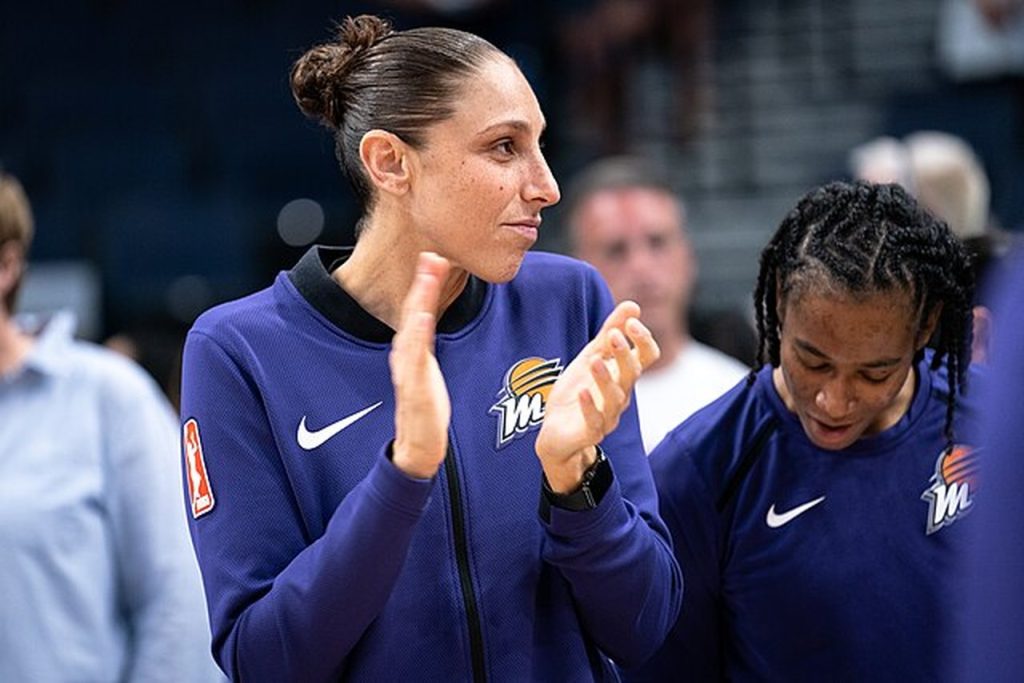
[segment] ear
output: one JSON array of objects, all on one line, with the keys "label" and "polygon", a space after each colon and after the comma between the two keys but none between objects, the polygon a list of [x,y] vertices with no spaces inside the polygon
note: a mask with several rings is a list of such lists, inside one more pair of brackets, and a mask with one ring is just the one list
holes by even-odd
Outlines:
[{"label": "ear", "polygon": [[699,278],[699,263],[692,243],[687,234],[682,234],[682,266],[687,275],[688,283],[691,287],[696,283]]},{"label": "ear", "polygon": [[992,317],[990,309],[979,305],[972,308],[973,320],[973,335],[971,359],[972,363],[986,363],[989,353],[992,334]]},{"label": "ear", "polygon": [[934,333],[937,327],[943,308],[943,304],[939,303],[930,311],[920,331],[915,345],[917,351],[923,349]]},{"label": "ear", "polygon": [[408,190],[410,173],[409,155],[412,149],[395,134],[379,129],[374,129],[365,133],[360,143],[360,158],[370,181],[379,191],[397,195],[403,194]]},{"label": "ear", "polygon": [[14,241],[9,241],[0,246],[0,300],[1,302],[19,281],[24,271],[23,248]]}]

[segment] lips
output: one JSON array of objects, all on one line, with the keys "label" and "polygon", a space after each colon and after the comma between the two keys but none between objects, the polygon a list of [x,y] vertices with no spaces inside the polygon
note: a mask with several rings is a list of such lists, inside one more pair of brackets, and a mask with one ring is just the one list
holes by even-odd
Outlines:
[{"label": "lips", "polygon": [[538,237],[541,221],[539,217],[537,218],[525,218],[503,223],[503,226],[515,232],[532,241],[536,241]]},{"label": "lips", "polygon": [[833,425],[808,416],[808,423],[813,440],[820,445],[827,448],[841,448],[849,445],[850,437],[853,432],[854,424]]}]

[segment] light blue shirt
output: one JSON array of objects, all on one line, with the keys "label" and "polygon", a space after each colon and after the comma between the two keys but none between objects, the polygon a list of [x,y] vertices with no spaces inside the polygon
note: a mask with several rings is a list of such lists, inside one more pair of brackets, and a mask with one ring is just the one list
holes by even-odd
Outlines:
[{"label": "light blue shirt", "polygon": [[0,378],[0,681],[60,682],[169,681],[206,681],[219,679],[209,651],[209,629],[197,566],[188,536],[181,490],[177,420],[153,381],[133,363],[99,346],[72,339],[74,319],[60,314],[44,325],[23,366]]}]

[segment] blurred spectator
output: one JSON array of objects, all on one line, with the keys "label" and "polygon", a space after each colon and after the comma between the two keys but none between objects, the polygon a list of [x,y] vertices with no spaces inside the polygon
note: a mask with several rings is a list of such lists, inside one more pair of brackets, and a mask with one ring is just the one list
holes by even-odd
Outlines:
[{"label": "blurred spectator", "polygon": [[898,183],[906,189],[913,191],[909,160],[905,145],[897,139],[889,136],[881,136],[856,147],[849,153],[849,164],[851,173],[854,178],[876,183]]},{"label": "blurred spectator", "polygon": [[943,0],[936,37],[938,67],[948,80],[946,90],[937,101],[923,103],[926,109],[918,115],[929,122],[926,126],[949,130],[965,137],[984,160],[993,188],[992,212],[1000,217],[1002,225],[1012,230],[1024,229],[1024,0]]},{"label": "blurred spectator", "polygon": [[149,378],[132,363],[95,345],[73,339],[74,317],[64,313],[39,321],[12,316],[33,232],[32,212],[18,180],[0,173],[0,502],[0,680],[41,682],[92,681],[201,681],[219,678],[209,651],[208,627],[197,566],[189,543],[180,488],[177,425],[171,410]]},{"label": "blurred spectator", "polygon": [[991,329],[991,315],[987,305],[985,284],[1012,243],[1010,236],[998,227],[990,211],[990,186],[983,164],[968,143],[957,136],[938,131],[918,131],[907,136],[901,141],[888,137],[881,137],[854,149],[850,155],[850,166],[855,177],[874,182],[897,182],[912,192],[924,208],[945,222],[964,243],[972,257],[972,266],[977,284],[974,317],[972,361],[982,363],[986,361]]},{"label": "blurred spectator", "polygon": [[919,131],[905,137],[904,142],[911,180],[909,188],[929,211],[946,222],[954,233],[963,240],[980,236],[988,230],[992,221],[990,214],[990,185],[983,165],[968,143],[956,136],[938,131]]},{"label": "blurred spectator", "polygon": [[990,79],[1012,75],[1024,76],[1024,0],[945,0],[942,6],[937,41],[940,65],[956,81]]},{"label": "blurred spectator", "polygon": [[916,194],[923,205],[935,215],[945,221],[966,246],[972,258],[972,266],[978,286],[975,291],[972,362],[986,363],[991,338],[992,324],[987,285],[1009,248],[1011,236],[1000,228],[990,211],[990,185],[982,163],[969,144],[957,136],[935,131],[922,131],[907,135],[905,142]]},{"label": "blurred spectator", "polygon": [[698,273],[697,261],[686,232],[686,209],[665,178],[647,162],[631,157],[608,157],[583,170],[571,184],[568,194],[568,218],[574,255],[591,263],[603,275],[617,301],[632,299],[641,305],[641,318],[660,345],[662,357],[637,380],[636,391],[641,431],[646,452],[651,450],[671,428],[733,386],[749,372],[749,368],[721,352],[692,339],[688,325],[688,314]]},{"label": "blurred spectator", "polygon": [[626,150],[628,132],[626,123],[631,94],[628,87],[644,60],[653,58],[669,68],[673,84],[669,89],[670,107],[668,112],[678,136],[688,138],[696,129],[700,112],[710,105],[709,80],[705,72],[710,66],[713,3],[708,0],[693,0],[683,3],[667,0],[584,0],[565,3],[558,31],[559,51],[569,86],[568,117],[599,153],[620,153]]}]

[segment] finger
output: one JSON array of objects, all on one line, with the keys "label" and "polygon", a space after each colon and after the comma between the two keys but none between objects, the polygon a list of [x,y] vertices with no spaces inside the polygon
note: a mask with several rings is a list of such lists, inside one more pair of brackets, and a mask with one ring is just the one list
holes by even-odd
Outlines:
[{"label": "finger", "polygon": [[436,312],[441,288],[448,271],[448,264],[447,260],[429,252],[423,252],[418,256],[417,266],[412,282],[403,302],[400,320],[400,330],[407,318],[418,311]]},{"label": "finger", "polygon": [[586,387],[580,390],[578,397],[578,402],[587,432],[589,438],[587,440],[593,442],[587,445],[595,445],[602,440],[604,435],[607,433],[604,428],[605,419],[601,411],[597,406],[593,395],[590,389]]},{"label": "finger", "polygon": [[416,268],[418,272],[426,272],[436,277],[439,281],[443,283],[449,274],[451,266],[449,260],[433,252],[420,252]]},{"label": "finger", "polygon": [[639,315],[639,306],[631,301],[623,301],[607,316],[600,329],[580,353],[594,353],[599,354],[606,359],[614,358],[614,352],[609,342],[608,334],[613,329],[622,329],[631,316]]},{"label": "finger", "polygon": [[450,268],[447,260],[433,253],[425,252],[419,255],[416,274],[403,303],[401,316],[397,332],[393,340],[390,361],[393,376],[397,384],[404,386],[407,381],[417,382],[412,376],[422,371],[429,356],[433,351],[436,322],[436,312],[441,288]]},{"label": "finger", "polygon": [[405,307],[398,329],[392,342],[393,350],[397,356],[405,361],[417,355],[431,340],[433,333],[432,327],[433,313],[420,307],[429,295],[430,284],[424,281],[417,275],[417,279],[407,296]]},{"label": "finger", "polygon": [[599,337],[608,330],[614,328],[622,329],[629,318],[640,318],[640,306],[631,300],[626,300],[619,303],[608,316],[605,320],[598,334]]},{"label": "finger", "polygon": [[590,367],[594,385],[598,393],[593,396],[596,406],[605,419],[617,419],[618,415],[624,408],[628,401],[628,390],[624,389],[616,379],[605,361],[598,359],[593,359]]},{"label": "finger", "polygon": [[631,348],[624,334],[619,329],[612,329],[609,333],[609,344],[612,350],[616,371],[613,375],[617,384],[627,391],[631,390],[643,369],[637,353]]},{"label": "finger", "polygon": [[649,368],[660,356],[660,349],[649,329],[638,319],[633,318],[626,322],[625,331],[634,347],[634,354],[637,358],[643,370]]}]

